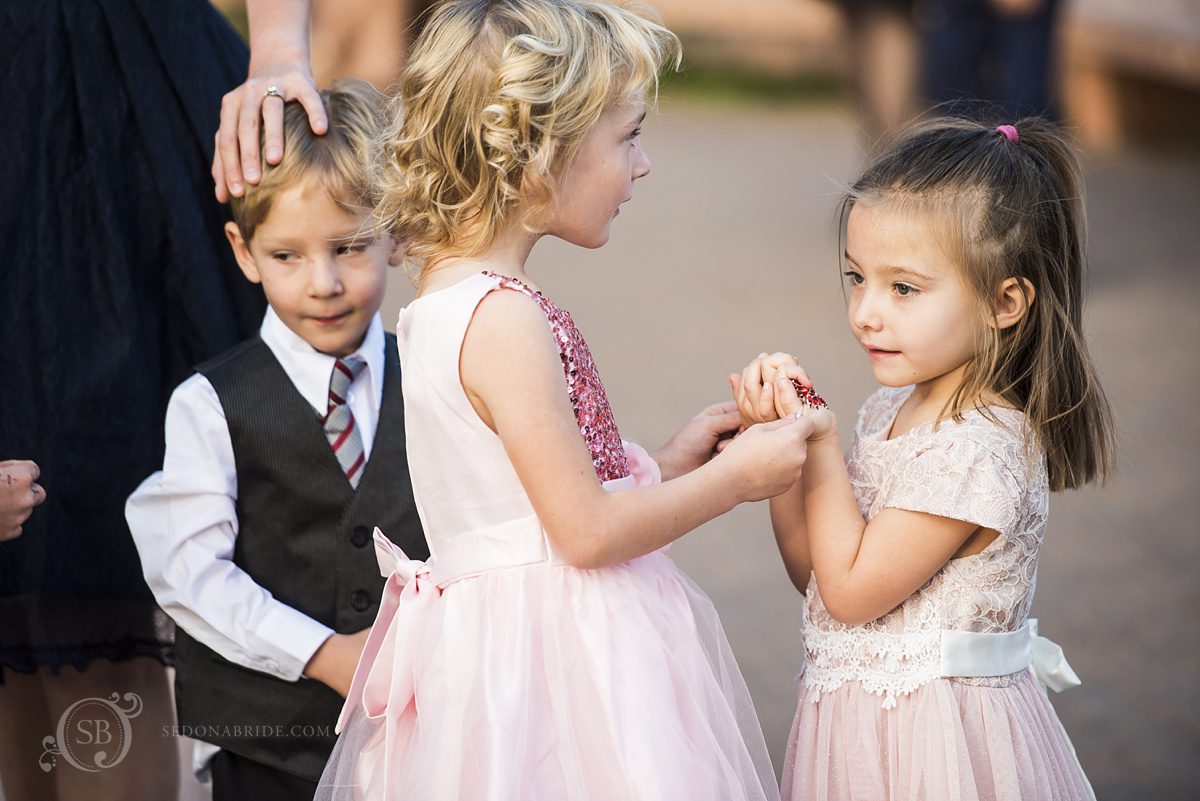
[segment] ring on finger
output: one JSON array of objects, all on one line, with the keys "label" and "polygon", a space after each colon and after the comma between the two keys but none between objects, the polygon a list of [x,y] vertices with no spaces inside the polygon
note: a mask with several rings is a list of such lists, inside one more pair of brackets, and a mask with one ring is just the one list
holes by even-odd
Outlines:
[{"label": "ring on finger", "polygon": [[284,100],[283,95],[279,88],[273,84],[268,86],[264,93],[264,98],[273,96]]}]

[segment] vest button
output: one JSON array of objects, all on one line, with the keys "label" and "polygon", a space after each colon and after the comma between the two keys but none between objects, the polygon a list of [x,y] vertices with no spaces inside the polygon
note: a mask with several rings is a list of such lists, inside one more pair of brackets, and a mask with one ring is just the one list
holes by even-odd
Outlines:
[{"label": "vest button", "polygon": [[356,547],[364,547],[371,541],[371,531],[365,526],[354,526],[351,535],[351,543]]},{"label": "vest button", "polygon": [[360,589],[353,592],[351,596],[351,606],[357,611],[364,611],[370,607],[371,603],[371,599],[368,592]]}]

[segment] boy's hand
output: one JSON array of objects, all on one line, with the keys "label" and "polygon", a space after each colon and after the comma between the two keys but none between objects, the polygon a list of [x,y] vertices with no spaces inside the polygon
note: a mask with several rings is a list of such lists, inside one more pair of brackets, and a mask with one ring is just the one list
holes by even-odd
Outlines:
[{"label": "boy's hand", "polygon": [[793,381],[797,381],[804,386],[811,388],[811,381],[803,370],[797,365],[783,365],[778,369],[774,382],[775,389],[772,393],[775,406],[774,412],[780,417],[790,417],[798,414],[812,422],[813,427],[809,437],[810,441],[820,440],[836,433],[836,416],[827,408],[816,408],[811,404],[803,402],[799,397]]},{"label": "boy's hand", "polygon": [[304,672],[310,678],[320,681],[338,692],[343,698],[347,696],[356,669],[370,631],[369,627],[351,634],[332,634],[315,652]]},{"label": "boy's hand", "polygon": [[664,446],[654,453],[653,457],[658,465],[664,481],[686,474],[709,461],[722,443],[738,430],[740,418],[735,401],[726,401],[706,408],[686,423]]},{"label": "boy's hand", "polygon": [[741,416],[742,424],[746,428],[757,423],[770,422],[783,416],[776,410],[776,381],[785,366],[799,371],[805,385],[812,385],[806,373],[800,368],[796,359],[790,354],[778,352],[771,354],[762,353],[743,370],[740,376],[731,375],[730,380],[735,401]]}]

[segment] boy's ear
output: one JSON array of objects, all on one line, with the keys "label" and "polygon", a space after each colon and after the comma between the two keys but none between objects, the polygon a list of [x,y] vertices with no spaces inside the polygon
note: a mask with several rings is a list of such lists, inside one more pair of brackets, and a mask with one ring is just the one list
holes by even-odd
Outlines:
[{"label": "boy's ear", "polygon": [[390,235],[391,247],[388,257],[388,263],[389,267],[396,267],[403,264],[406,246],[407,246],[407,238],[396,235]]},{"label": "boy's ear", "polygon": [[1010,277],[1004,280],[997,290],[994,301],[994,327],[1003,330],[1015,325],[1025,316],[1035,300],[1035,291],[1031,282],[1025,278]]},{"label": "boy's ear", "polygon": [[261,275],[249,250],[248,244],[243,237],[240,229],[234,221],[226,222],[224,229],[237,263],[245,276],[251,282],[259,285],[262,281]]}]

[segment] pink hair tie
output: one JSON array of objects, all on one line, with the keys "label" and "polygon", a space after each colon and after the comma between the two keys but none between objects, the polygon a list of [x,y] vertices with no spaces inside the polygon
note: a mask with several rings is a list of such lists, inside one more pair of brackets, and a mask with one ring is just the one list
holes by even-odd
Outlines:
[{"label": "pink hair tie", "polygon": [[1018,133],[1016,127],[1012,125],[1005,124],[997,126],[995,130],[1003,134],[1006,139],[1011,143],[1017,143],[1019,139]]}]

